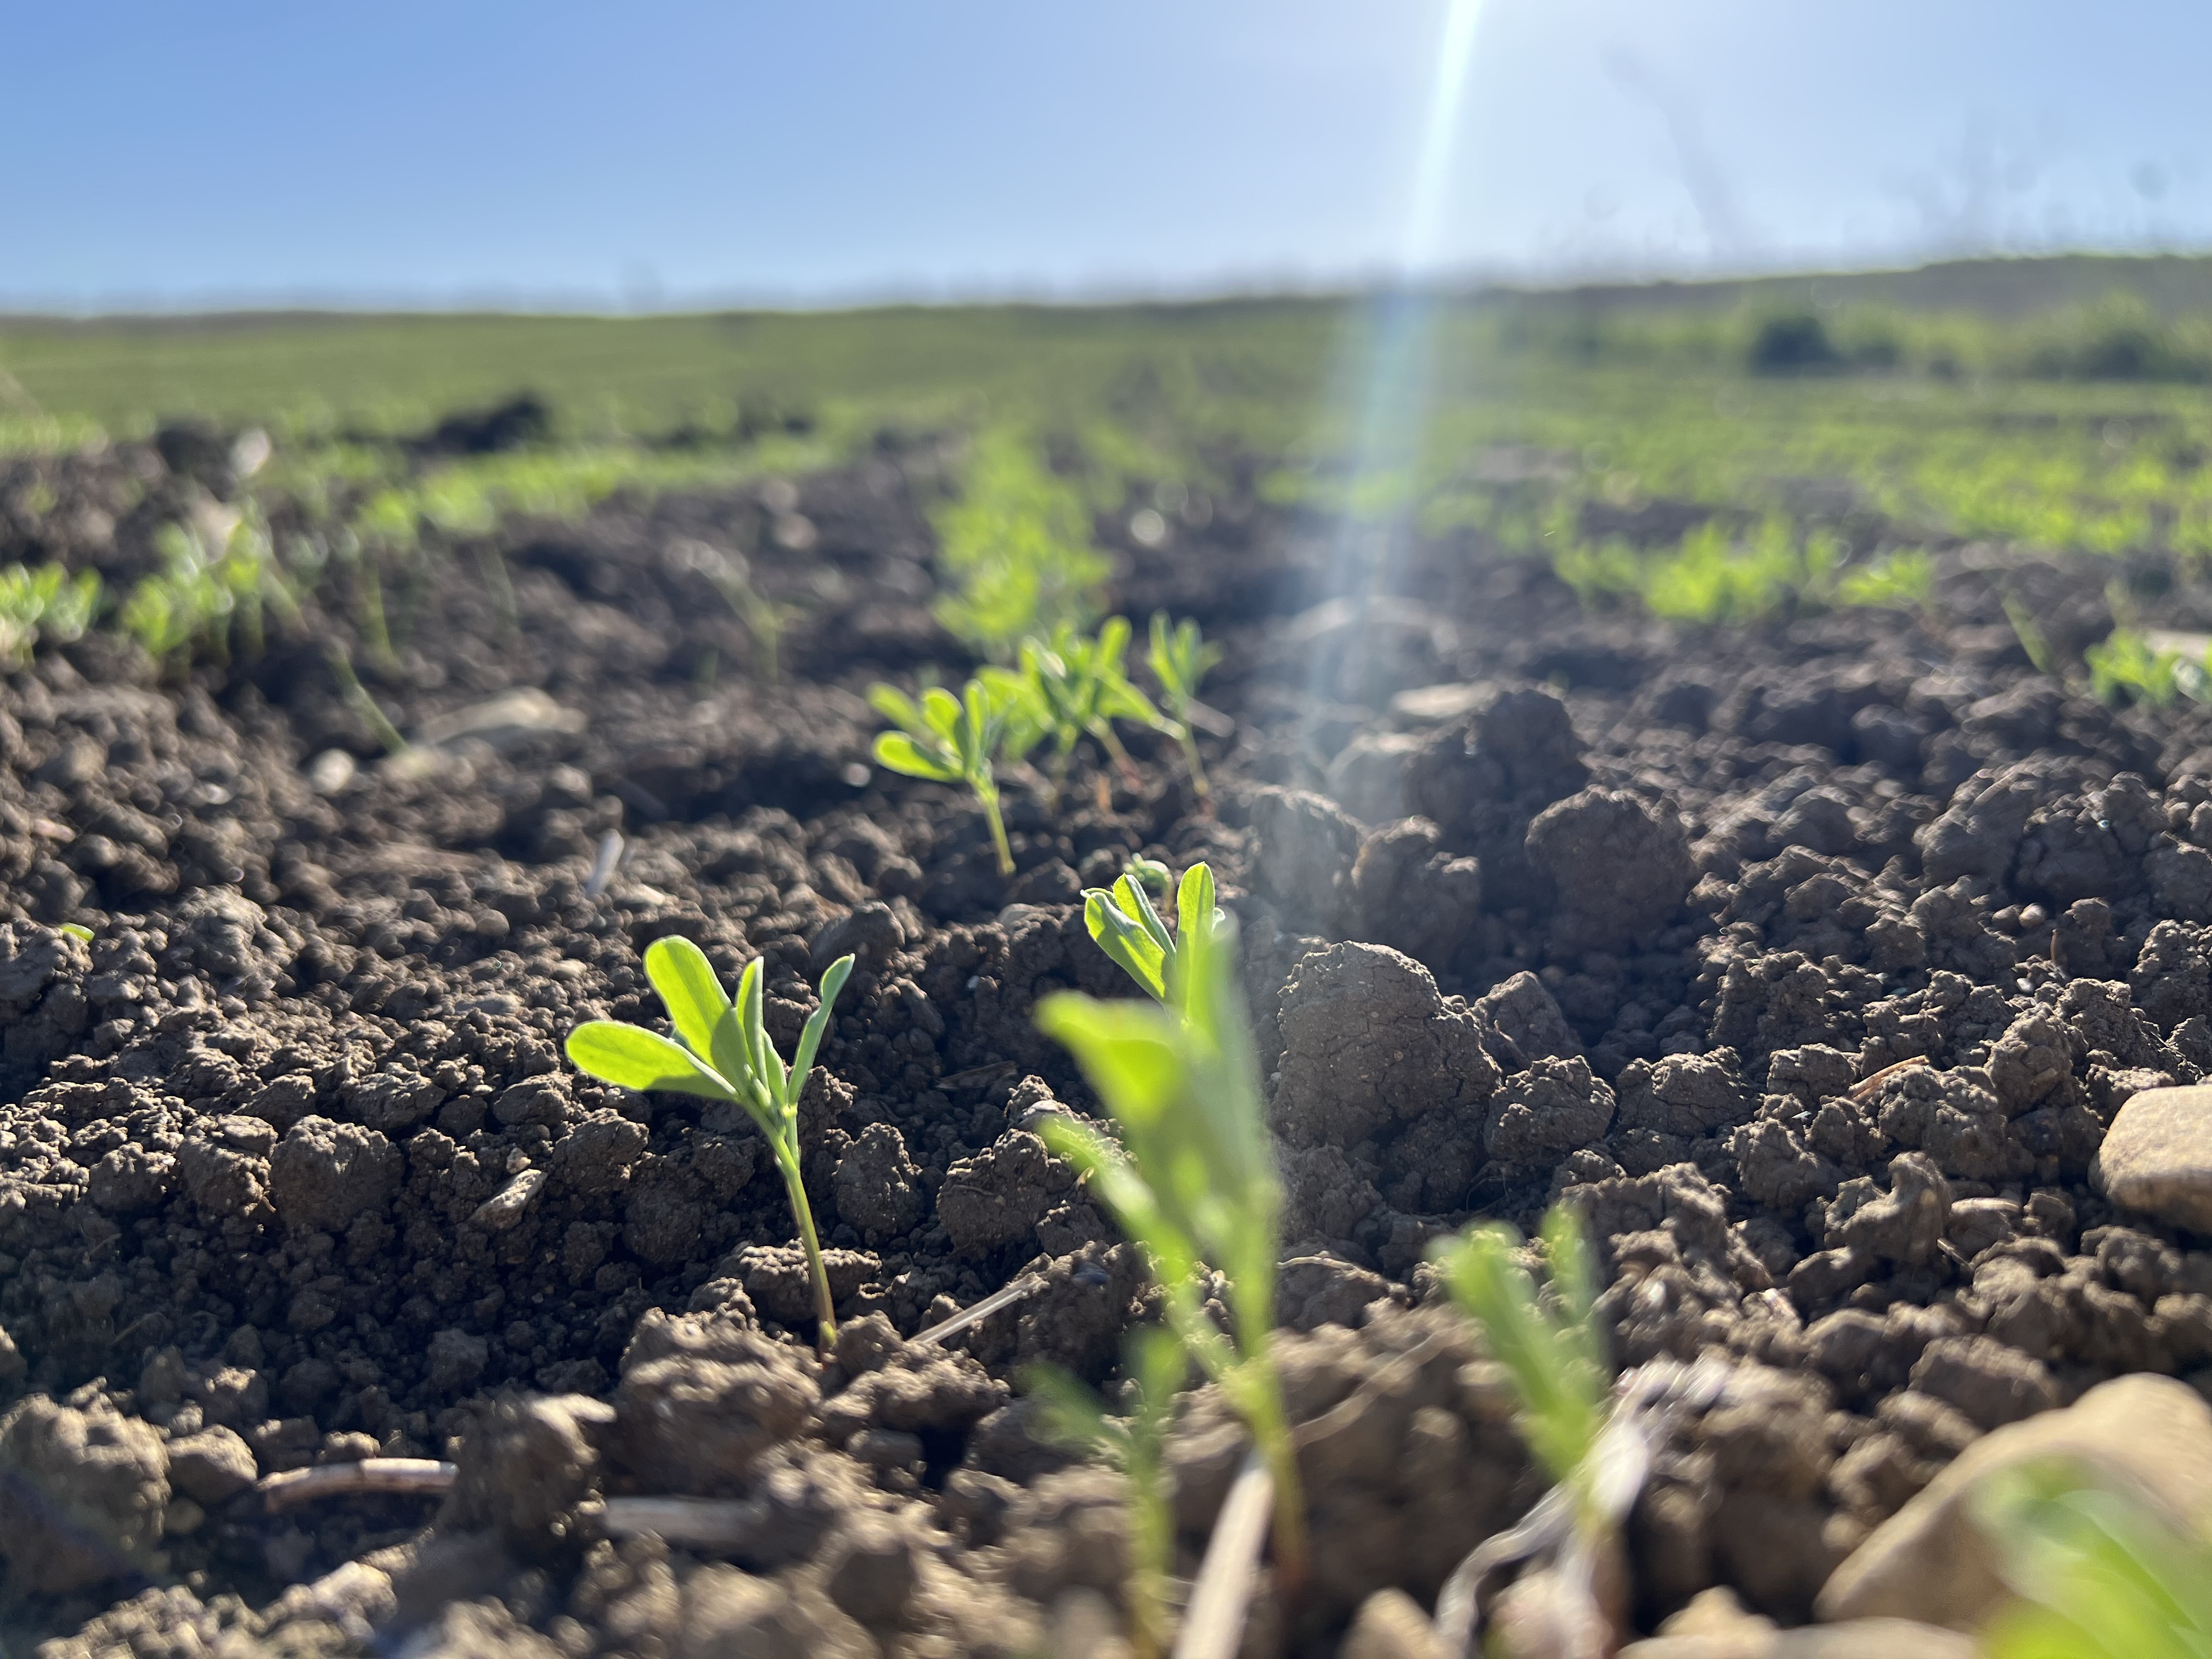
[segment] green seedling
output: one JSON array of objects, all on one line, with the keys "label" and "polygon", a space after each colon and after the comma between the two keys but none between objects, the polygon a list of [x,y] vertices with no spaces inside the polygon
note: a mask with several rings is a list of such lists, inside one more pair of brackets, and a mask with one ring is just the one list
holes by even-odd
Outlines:
[{"label": "green seedling", "polygon": [[990,660],[1004,664],[1013,660],[1020,641],[1065,623],[1081,623],[1097,615],[1096,591],[1112,572],[1110,563],[1091,544],[1093,510],[1083,490],[1047,465],[1030,434],[1017,426],[1001,424],[977,435],[958,499],[932,514],[939,541],[939,561],[951,590],[934,605],[934,614],[947,630]]},{"label": "green seedling", "polygon": [[762,962],[758,957],[746,965],[733,1003],[701,948],[688,939],[669,935],[649,945],[643,958],[648,979],[663,1000],[678,1041],[623,1022],[589,1021],[577,1027],[567,1039],[566,1054],[580,1070],[605,1082],[641,1091],[668,1089],[742,1107],[761,1130],[782,1176],[806,1255],[816,1298],[820,1343],[825,1350],[836,1337],[834,1306],[811,1206],[801,1176],[798,1106],[839,995],[855,963],[850,954],[831,963],[818,983],[818,1004],[804,1027],[793,1060],[787,1067],[764,1029]]},{"label": "green seedling", "polygon": [[1123,665],[1131,631],[1126,618],[1109,618],[1095,637],[1085,638],[1072,624],[1061,623],[1047,639],[1029,638],[1021,644],[1018,670],[987,670],[987,676],[1005,684],[1010,694],[1028,700],[1035,722],[1054,747],[1051,778],[1055,798],[1064,784],[1074,749],[1082,738],[1089,735],[1127,777],[1136,771],[1112,726],[1115,720],[1130,720],[1164,729],[1169,725],[1143,692],[1127,680]]},{"label": "green seedling", "polygon": [[[2161,708],[2173,702],[2183,688],[2185,659],[2178,651],[2156,648],[2139,630],[2118,627],[2103,641],[2086,648],[2083,660],[2090,672],[2092,696],[2112,704],[2125,700]],[[2191,677],[2192,684],[2202,684],[2202,671]]]},{"label": "green seedling", "polygon": [[224,531],[195,532],[171,524],[155,537],[165,568],[139,580],[122,608],[121,623],[156,662],[167,662],[191,653],[228,665],[236,653],[258,657],[265,643],[264,611],[272,606],[289,617],[297,617],[298,606],[257,514],[248,514]]},{"label": "green seedling", "polygon": [[740,551],[723,550],[694,539],[676,543],[672,555],[684,568],[700,574],[722,596],[753,641],[755,668],[760,679],[773,684],[780,678],[781,645],[786,626],[799,612],[771,600],[753,584],[750,563]]},{"label": "green seedling", "polygon": [[1516,1258],[1519,1237],[1503,1225],[1483,1226],[1439,1244],[1432,1253],[1455,1301],[1481,1331],[1492,1356],[1504,1366],[1521,1407],[1520,1431],[1555,1484],[1572,1488],[1589,1480],[1590,1455],[1604,1424],[1610,1376],[1593,1317],[1595,1287],[1589,1249],[1578,1219],[1571,1211],[1559,1206],[1546,1218],[1543,1237],[1552,1297],[1547,1306],[1529,1274]]},{"label": "green seedling", "polygon": [[359,679],[348,651],[341,642],[334,640],[326,641],[325,654],[345,703],[362,717],[387,755],[397,755],[408,747],[406,740],[377,701]]},{"label": "green seedling", "polygon": [[85,570],[72,577],[59,563],[49,563],[34,570],[20,563],[0,569],[0,665],[18,668],[28,664],[39,643],[69,643],[82,637],[98,608],[102,585],[96,571]]},{"label": "green seedling", "polygon": [[1147,860],[1138,860],[1110,888],[1085,890],[1085,927],[1102,950],[1152,997],[1179,1011],[1186,1009],[1192,986],[1178,943],[1212,931],[1218,924],[1215,883],[1210,866],[1201,861],[1188,869],[1177,890],[1177,932],[1171,935],[1152,904],[1146,886],[1156,871],[1164,889],[1165,867]]},{"label": "green seedling", "polygon": [[2007,594],[2001,600],[2005,616],[2032,665],[2038,672],[2048,675],[2057,672],[2057,659],[2045,635],[2033,613],[2014,596]]},{"label": "green seedling", "polygon": [[1836,585],[1838,604],[1848,607],[1917,611],[1924,615],[1932,612],[1935,571],[1933,558],[1923,550],[1899,550],[1845,572]]},{"label": "green seedling", "polygon": [[1041,1427],[1048,1437],[1067,1448],[1101,1458],[1122,1474],[1129,1486],[1129,1564],[1125,1589],[1131,1650],[1137,1659],[1154,1659],[1167,1650],[1170,1632],[1165,1590],[1174,1566],[1175,1527],[1170,1489],[1163,1456],[1176,1396],[1187,1376],[1188,1360],[1181,1342],[1169,1331],[1152,1326],[1132,1336],[1124,1349],[1127,1415],[1113,1416],[1099,1396],[1065,1370],[1040,1366],[1024,1377],[1026,1390],[1042,1407]]},{"label": "green seedling", "polygon": [[948,783],[964,782],[983,809],[991,832],[1001,875],[1011,877],[1016,871],[1000,810],[995,762],[1018,760],[1036,737],[1034,718],[1018,692],[1002,684],[971,679],[958,697],[941,687],[928,688],[919,702],[884,684],[871,689],[870,703],[900,729],[878,734],[872,749],[878,763],[902,775]]},{"label": "green seedling", "polygon": [[1520,1238],[1509,1226],[1480,1226],[1440,1243],[1431,1252],[1455,1303],[1479,1329],[1518,1401],[1518,1430],[1553,1486],[1522,1526],[1477,1548],[1448,1581],[1438,1603],[1437,1625],[1449,1650],[1472,1638],[1478,1619],[1480,1589],[1486,1571],[1511,1559],[1550,1553],[1559,1561],[1561,1589],[1571,1599],[1561,1609],[1579,1628],[1571,1652],[1611,1651],[1613,1619],[1596,1593],[1595,1563],[1618,1547],[1619,1531],[1647,1469],[1653,1422],[1664,1422],[1665,1407],[1648,1417],[1638,1407],[1616,1415],[1611,1407],[1609,1372],[1595,1319],[1595,1279],[1589,1243],[1576,1212],[1560,1205],[1547,1216],[1542,1237],[1550,1284],[1547,1297],[1517,1258]]},{"label": "green seedling", "polygon": [[767,598],[750,580],[749,569],[742,555],[732,552],[714,582],[750,635],[754,645],[759,678],[772,684],[779,680],[781,641],[787,623],[797,612]]},{"label": "green seedling", "polygon": [[2028,1467],[1991,1482],[1974,1500],[1975,1518],[1996,1547],[2000,1576],[2020,1599],[1998,1614],[1983,1635],[1984,1650],[1994,1659],[2212,1659],[2212,1550],[2182,1536],[2135,1501],[2088,1482],[2062,1464]]},{"label": "green seedling", "polygon": [[1196,793],[1203,799],[1211,793],[1195,740],[1193,711],[1200,686],[1206,674],[1224,658],[1221,647],[1204,641],[1198,623],[1187,617],[1170,629],[1165,612],[1155,612],[1151,620],[1148,664],[1162,691]]},{"label": "green seedling", "polygon": [[[1091,1190],[1144,1252],[1162,1297],[1165,1324],[1247,1425],[1273,1480],[1275,1551],[1284,1584],[1294,1588],[1304,1577],[1304,1519],[1289,1421],[1271,1345],[1282,1194],[1262,1107],[1257,1057],[1235,970],[1233,926],[1224,917],[1184,933],[1164,980],[1171,999],[1164,1006],[1062,994],[1046,998],[1037,1011],[1038,1028],[1068,1048],[1113,1119],[1121,1144],[1075,1118],[1054,1115],[1039,1127],[1049,1147],[1087,1179]],[[1220,1328],[1206,1312],[1215,1271],[1225,1277],[1230,1329]]]},{"label": "green seedling", "polygon": [[1125,868],[1125,873],[1139,882],[1151,893],[1165,896],[1176,884],[1170,869],[1164,863],[1139,856],[1130,860]]}]

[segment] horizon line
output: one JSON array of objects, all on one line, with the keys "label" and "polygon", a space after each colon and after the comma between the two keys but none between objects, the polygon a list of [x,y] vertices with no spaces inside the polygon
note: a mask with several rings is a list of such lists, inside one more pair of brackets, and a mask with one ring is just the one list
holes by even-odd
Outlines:
[{"label": "horizon line", "polygon": [[1477,301],[1489,297],[1539,297],[1648,289],[1670,292],[1822,279],[1892,276],[1975,265],[2032,265],[2079,261],[2113,265],[2212,263],[2212,243],[2201,247],[2115,250],[2087,247],[2021,251],[1995,250],[1846,265],[1760,264],[1730,270],[1537,272],[1469,269],[1407,276],[1382,271],[1304,281],[1285,276],[1178,283],[888,284],[812,295],[780,289],[702,291],[678,297],[621,301],[602,289],[460,289],[447,295],[305,290],[201,294],[172,299],[117,297],[88,306],[55,301],[0,301],[0,325],[282,319],[474,317],[617,321],[739,315],[824,315],[868,311],[1019,309],[1054,310],[1174,308],[1243,303],[1357,301],[1395,294]]}]

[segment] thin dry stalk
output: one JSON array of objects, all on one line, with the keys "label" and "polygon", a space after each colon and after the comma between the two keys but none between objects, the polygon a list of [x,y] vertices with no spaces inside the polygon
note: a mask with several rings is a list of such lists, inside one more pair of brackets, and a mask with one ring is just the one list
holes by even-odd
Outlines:
[{"label": "thin dry stalk", "polygon": [[599,847],[592,868],[586,879],[584,890],[587,897],[597,899],[604,894],[613,878],[625,849],[625,842],[619,831],[610,830],[604,836]]},{"label": "thin dry stalk", "polygon": [[1231,1659],[1240,1648],[1261,1555],[1273,1510],[1273,1481],[1264,1460],[1256,1447],[1248,1456],[1219,1512],[1173,1652],[1173,1659]]},{"label": "thin dry stalk", "polygon": [[259,1480],[256,1488],[267,1508],[273,1511],[301,1503],[340,1495],[370,1493],[436,1497],[446,1493],[455,1481],[456,1465],[438,1460],[413,1458],[371,1458],[360,1461],[275,1473]]},{"label": "thin dry stalk", "polygon": [[1046,1281],[1041,1274],[1025,1274],[914,1337],[911,1346],[936,1346],[963,1332],[1001,1309],[1024,1298],[1043,1287]]},{"label": "thin dry stalk", "polygon": [[1904,1071],[1929,1066],[1931,1062],[1923,1056],[1911,1056],[1882,1067],[1855,1085],[1850,1092],[1852,1101],[1863,1101],[1876,1092],[1881,1085],[1893,1076]]}]

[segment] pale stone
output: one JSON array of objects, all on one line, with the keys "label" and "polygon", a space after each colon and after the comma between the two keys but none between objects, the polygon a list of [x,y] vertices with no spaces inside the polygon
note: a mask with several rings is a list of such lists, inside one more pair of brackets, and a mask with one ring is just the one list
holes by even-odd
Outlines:
[{"label": "pale stone", "polygon": [[2212,1085],[2151,1088],[2136,1093],[2121,1107],[2090,1167],[2091,1184],[2115,1204],[2200,1234],[2212,1234]]},{"label": "pale stone", "polygon": [[1664,1635],[1626,1645],[1620,1650],[1619,1659],[1978,1659],[1981,1650],[1973,1639],[1957,1632],[1911,1620],[1875,1618],[1778,1631],[1770,1626],[1762,1632],[1747,1624],[1728,1632]]},{"label": "pale stone", "polygon": [[1837,1568],[1817,1598],[1816,1611],[1826,1621],[1881,1616],[1916,1619],[1962,1631],[1975,1631],[2006,1595],[1991,1552],[1969,1510],[1970,1495],[1997,1472],[2051,1459],[2077,1461],[2102,1480],[2131,1489],[2212,1537],[2212,1407],[2193,1389],[2170,1377],[2135,1373],[2091,1389],[2075,1406],[2003,1426],[1975,1442],[1899,1512],[1883,1522]]},{"label": "pale stone", "polygon": [[1339,1651],[1339,1659],[1444,1659],[1445,1649],[1419,1605],[1401,1589],[1386,1589],[1371,1593],[1362,1603]]}]

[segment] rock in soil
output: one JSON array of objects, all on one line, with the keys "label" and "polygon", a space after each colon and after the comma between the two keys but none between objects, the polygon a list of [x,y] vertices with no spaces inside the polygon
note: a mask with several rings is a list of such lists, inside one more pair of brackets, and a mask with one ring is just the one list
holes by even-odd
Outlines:
[{"label": "rock in soil", "polygon": [[2131,1096],[2113,1119],[2092,1163],[2092,1183],[2119,1207],[2203,1236],[2212,1236],[2212,1086],[2146,1089]]},{"label": "rock in soil", "polygon": [[1970,1516],[1969,1501],[1982,1484],[2006,1471],[2057,1459],[2081,1465],[2090,1476],[2143,1496],[2212,1540],[2212,1408],[2196,1390],[2170,1378],[2139,1375],[2102,1383],[2063,1410],[2045,1412],[1996,1430],[1977,1441],[1875,1531],[1839,1566],[1820,1593],[1817,1607],[1823,1620],[1911,1618],[1964,1632],[1975,1631],[2007,1597],[1983,1534]]}]

